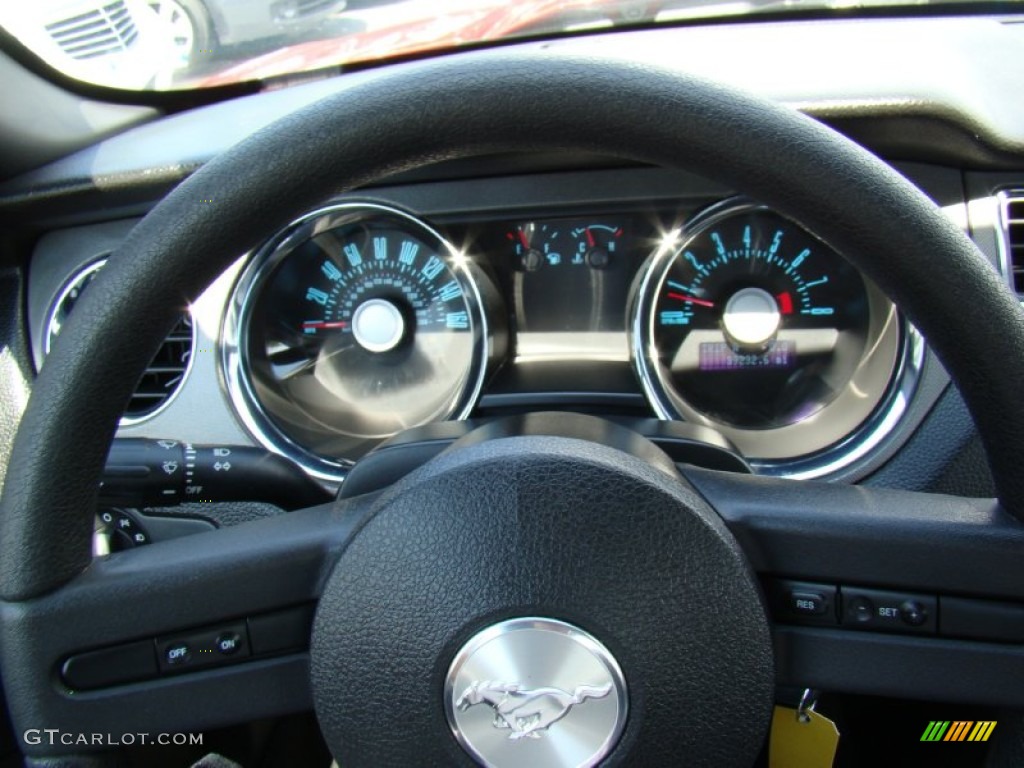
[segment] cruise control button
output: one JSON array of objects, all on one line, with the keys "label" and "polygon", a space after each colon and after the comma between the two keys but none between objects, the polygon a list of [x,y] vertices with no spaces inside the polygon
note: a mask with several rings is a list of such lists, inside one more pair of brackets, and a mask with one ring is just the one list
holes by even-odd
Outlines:
[{"label": "cruise control button", "polygon": [[852,628],[895,632],[930,633],[936,632],[937,601],[934,596],[846,586],[842,586],[842,624]]},{"label": "cruise control button", "polygon": [[164,653],[165,663],[170,666],[179,666],[188,663],[192,657],[192,652],[188,643],[181,642],[170,645],[165,648]]},{"label": "cruise control button", "polygon": [[835,610],[837,589],[834,585],[784,580],[771,581],[769,591],[772,597],[773,613],[777,619],[802,624],[825,625],[834,625],[838,622]]},{"label": "cruise control button", "polygon": [[242,644],[242,637],[236,632],[225,632],[217,637],[215,643],[216,650],[221,654],[226,655],[233,655],[238,652]]},{"label": "cruise control button", "polygon": [[926,608],[918,601],[909,600],[903,603],[900,607],[900,614],[903,621],[910,625],[915,627],[923,625],[927,621],[928,613]]},{"label": "cruise control button", "polygon": [[824,595],[816,592],[794,591],[789,596],[791,609],[795,614],[814,615],[820,615],[826,612],[827,607],[827,603]]},{"label": "cruise control button", "polygon": [[852,622],[864,624],[873,621],[875,610],[872,601],[866,597],[860,596],[847,601],[845,613],[848,619]]}]

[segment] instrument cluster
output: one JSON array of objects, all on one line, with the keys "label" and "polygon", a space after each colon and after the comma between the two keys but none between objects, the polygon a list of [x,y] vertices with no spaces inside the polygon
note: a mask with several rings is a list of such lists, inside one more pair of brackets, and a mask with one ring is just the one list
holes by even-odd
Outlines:
[{"label": "instrument cluster", "polygon": [[841,256],[790,219],[747,200],[732,199],[698,210],[619,210],[481,220],[450,217],[427,222],[406,211],[376,203],[344,202],[309,213],[252,255],[235,286],[222,341],[224,374],[239,415],[257,439],[324,479],[340,479],[351,464],[382,441],[406,428],[473,416],[494,377],[514,371],[557,371],[559,407],[571,406],[574,389],[600,390],[601,378],[628,364],[650,415],[694,422],[719,430],[762,472],[807,476],[825,473],[877,437],[898,416],[916,348],[915,335],[888,299]]}]

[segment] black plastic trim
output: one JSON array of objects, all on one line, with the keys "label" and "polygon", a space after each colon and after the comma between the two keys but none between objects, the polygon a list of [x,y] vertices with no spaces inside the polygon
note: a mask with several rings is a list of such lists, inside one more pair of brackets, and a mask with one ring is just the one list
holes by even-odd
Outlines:
[{"label": "black plastic trim", "polygon": [[910,691],[916,699],[946,702],[960,702],[1019,708],[1024,705],[1024,647],[910,636],[880,634],[806,627],[776,626],[773,633],[778,684],[834,691],[906,698]]},{"label": "black plastic trim", "polygon": [[1024,597],[1024,570],[1020,564],[1024,546],[1024,525],[1005,511],[995,499],[973,499],[805,481],[800,482],[730,474],[694,468],[686,470],[685,476],[722,516],[759,573],[833,584],[855,584],[937,594],[963,594],[1011,599]]}]

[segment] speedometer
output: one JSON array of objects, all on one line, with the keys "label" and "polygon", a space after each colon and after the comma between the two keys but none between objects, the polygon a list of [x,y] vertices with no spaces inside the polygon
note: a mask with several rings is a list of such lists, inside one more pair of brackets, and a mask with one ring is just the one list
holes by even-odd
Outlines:
[{"label": "speedometer", "polygon": [[240,280],[236,296],[237,343],[228,345],[227,375],[244,419],[259,439],[325,476],[333,477],[377,443],[401,430],[450,417],[464,418],[475,403],[490,354],[490,330],[481,294],[490,292],[474,266],[425,223],[400,211],[370,204],[345,204],[318,211],[299,221],[256,256]]},{"label": "speedometer", "polygon": [[716,427],[730,437],[747,456],[770,467],[813,455],[849,438],[870,421],[890,394],[907,336],[895,307],[845,259],[793,222],[764,207],[736,200],[714,207],[692,221],[677,240],[670,240],[652,257],[642,275],[633,322],[635,365],[651,401],[662,418],[682,418]]}]

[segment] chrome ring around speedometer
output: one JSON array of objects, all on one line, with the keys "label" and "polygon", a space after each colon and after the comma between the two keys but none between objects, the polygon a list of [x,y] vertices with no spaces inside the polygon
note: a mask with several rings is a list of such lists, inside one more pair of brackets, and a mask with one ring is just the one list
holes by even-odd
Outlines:
[{"label": "chrome ring around speedometer", "polygon": [[650,404],[661,419],[681,419],[712,426],[729,437],[754,465],[767,474],[815,477],[833,473],[861,457],[895,425],[917,380],[923,348],[917,335],[882,292],[829,247],[780,214],[746,200],[731,199],[703,211],[651,256],[639,275],[630,317],[631,347],[635,367]]},{"label": "chrome ring around speedometer", "polygon": [[297,461],[314,475],[333,482],[342,479],[347,467],[381,441],[406,428],[449,418],[466,419],[476,402],[490,361],[503,340],[486,310],[496,292],[475,266],[425,222],[393,208],[371,203],[344,203],[326,207],[300,218],[255,254],[237,281],[223,332],[223,367],[229,391],[241,419],[260,443]]}]

